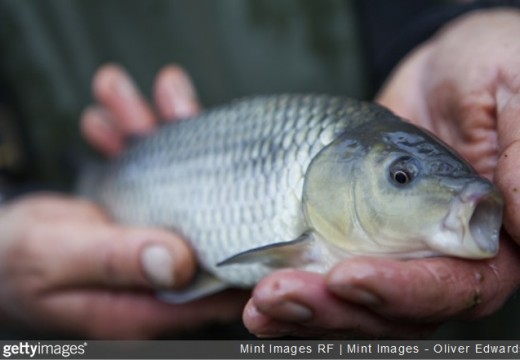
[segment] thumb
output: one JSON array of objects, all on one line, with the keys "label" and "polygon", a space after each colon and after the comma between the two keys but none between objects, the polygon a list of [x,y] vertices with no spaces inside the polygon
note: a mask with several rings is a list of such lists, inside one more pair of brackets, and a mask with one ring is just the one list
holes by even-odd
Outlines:
[{"label": "thumb", "polygon": [[391,75],[377,95],[374,100],[378,103],[386,107],[399,116],[403,118],[423,126],[428,127],[426,108],[424,91],[424,85],[422,80],[424,72],[426,71],[427,62],[431,54],[433,46],[428,43],[417,48],[408,55]]},{"label": "thumb", "polygon": [[126,288],[130,287],[157,288],[173,288],[182,287],[193,277],[196,267],[196,261],[188,245],[181,238],[166,230],[123,227],[109,223],[93,223],[77,224],[65,223],[54,224],[46,229],[40,229],[37,241],[31,241],[27,246],[32,247],[27,252],[36,255],[25,260],[32,269],[39,263],[40,273],[44,275],[45,287],[63,287],[94,286]]}]

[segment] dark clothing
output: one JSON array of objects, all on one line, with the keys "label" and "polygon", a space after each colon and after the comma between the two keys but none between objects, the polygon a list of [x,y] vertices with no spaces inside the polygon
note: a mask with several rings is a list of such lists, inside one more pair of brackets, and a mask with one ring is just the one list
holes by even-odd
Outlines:
[{"label": "dark clothing", "polygon": [[418,45],[432,37],[444,24],[460,16],[472,11],[500,7],[515,7],[520,8],[520,0],[499,0],[464,2],[457,3],[452,1],[426,1],[400,0],[396,1],[374,0],[365,1],[359,0],[357,2],[361,16],[363,43],[368,54],[366,58],[370,65],[373,90],[377,90],[392,70],[402,58]]},{"label": "dark clothing", "polygon": [[[371,99],[389,73],[410,50],[430,37],[447,22],[460,15],[476,9],[500,6],[520,6],[520,1],[481,1],[460,4],[453,1],[415,0],[249,0],[245,1],[225,0],[141,0],[0,0],[0,193],[18,194],[28,188],[50,187],[65,189],[70,185],[77,161],[85,149],[78,128],[80,112],[91,102],[90,82],[96,69],[105,62],[116,62],[127,68],[147,96],[150,92],[155,74],[163,65],[174,62],[183,65],[193,78],[203,104],[209,107],[242,96],[261,93],[298,92],[317,92]],[[520,333],[504,328],[485,331],[483,325],[477,325],[465,334],[467,338],[517,337]],[[464,335],[449,328],[439,336],[460,338]],[[502,312],[491,319],[491,323],[505,317]],[[519,312],[519,305],[508,310]]]}]

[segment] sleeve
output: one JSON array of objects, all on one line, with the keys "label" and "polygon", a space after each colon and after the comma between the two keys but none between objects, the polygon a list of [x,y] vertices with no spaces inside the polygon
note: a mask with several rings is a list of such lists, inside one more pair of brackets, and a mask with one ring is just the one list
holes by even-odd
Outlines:
[{"label": "sleeve", "polygon": [[359,1],[358,6],[361,16],[362,32],[365,38],[367,65],[371,72],[371,81],[375,90],[379,88],[399,61],[417,46],[427,40],[444,25],[457,17],[476,10],[500,7],[515,7],[520,8],[520,0],[503,0],[459,1],[395,0],[391,2],[384,0],[372,0],[368,1]]}]

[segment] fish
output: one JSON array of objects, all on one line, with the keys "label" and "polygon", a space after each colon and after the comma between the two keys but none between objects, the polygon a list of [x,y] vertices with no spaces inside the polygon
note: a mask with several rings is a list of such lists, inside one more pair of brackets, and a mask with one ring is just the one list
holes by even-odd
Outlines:
[{"label": "fish", "polygon": [[360,255],[404,259],[438,256],[451,256],[469,259],[485,259],[497,255],[504,200],[493,183],[477,173],[468,162],[432,133],[398,117],[380,105],[339,96],[283,94],[279,95],[262,95],[239,99],[206,111],[190,119],[164,124],[153,134],[138,140],[124,153],[112,162],[100,166],[82,179],[79,191],[97,202],[119,223],[164,228],[181,234],[194,250],[201,267],[195,281],[184,290],[159,292],[159,297],[167,302],[182,303],[215,293],[229,287],[250,288],[269,273],[282,268],[295,268],[324,274],[340,261]]}]

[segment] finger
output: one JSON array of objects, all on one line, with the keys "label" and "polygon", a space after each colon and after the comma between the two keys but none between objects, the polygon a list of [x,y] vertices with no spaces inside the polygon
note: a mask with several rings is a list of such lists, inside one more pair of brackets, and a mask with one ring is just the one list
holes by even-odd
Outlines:
[{"label": "finger", "polygon": [[157,77],[154,92],[155,101],[159,109],[161,115],[165,120],[182,119],[196,115],[200,111],[200,107],[195,90],[188,76],[181,67],[170,65],[161,70]]},{"label": "finger", "polygon": [[496,258],[485,261],[474,261],[451,258],[435,258],[403,261],[369,258],[353,259],[341,263],[328,274],[327,282],[329,290],[341,298],[369,309],[387,318],[407,321],[438,322],[456,317],[471,318],[480,317],[492,313],[501,306],[516,287],[520,270],[520,256],[518,250],[508,241],[502,241],[500,252]]},{"label": "finger", "polygon": [[424,91],[421,82],[416,79],[423,73],[426,66],[428,58],[433,50],[433,43],[426,43],[416,49],[406,57],[403,61],[407,65],[399,67],[399,71],[394,71],[376,96],[374,101],[386,107],[392,111],[397,115],[403,118],[428,128],[427,119],[422,99]]},{"label": "finger", "polygon": [[90,106],[81,114],[81,129],[83,134],[89,143],[99,151],[110,157],[120,154],[124,148],[124,139],[121,132],[115,127],[115,122],[110,113],[99,106]]},{"label": "finger", "polygon": [[[32,193],[18,198],[14,201],[6,205],[6,215],[3,220],[8,224],[14,225],[3,229],[16,229],[21,221],[27,221],[33,224],[44,222],[45,223],[52,223],[65,220],[76,221],[79,219],[86,222],[99,223],[109,223],[109,217],[101,208],[91,201],[79,198],[72,198],[59,193],[47,192],[41,192],[39,193]],[[11,238],[16,237],[14,233]],[[26,230],[31,227],[25,227]]]},{"label": "finger", "polygon": [[499,157],[495,173],[495,180],[505,200],[504,225],[508,232],[516,242],[520,244],[520,178],[517,171],[520,167],[520,124],[518,120],[520,116],[520,77],[517,76],[513,77],[519,83],[500,86],[497,91],[497,127],[499,143]]},{"label": "finger", "polygon": [[251,298],[246,305],[243,312],[243,320],[244,324],[249,331],[256,336],[262,338],[269,338],[289,336],[302,333],[305,329],[304,327],[294,323],[289,323],[275,320],[269,316],[259,311],[255,304],[255,301]]},{"label": "finger", "polygon": [[130,77],[123,68],[113,64],[108,64],[100,68],[94,76],[93,85],[93,92],[95,97],[113,116],[116,127],[122,132],[124,136],[143,135],[152,131],[155,127],[156,120],[152,110],[143,97]]},{"label": "finger", "polygon": [[278,272],[266,278],[256,287],[251,300],[246,307],[244,314],[244,322],[250,331],[264,335],[274,334],[295,335],[325,334],[336,337],[368,336],[373,337],[396,337],[411,338],[422,337],[429,333],[436,327],[432,324],[420,325],[399,324],[371,313],[361,306],[347,302],[335,296],[328,290],[325,277],[319,274],[290,270]]},{"label": "finger", "polygon": [[[35,286],[43,291],[51,289],[72,288],[80,286],[94,286],[128,288],[151,288],[164,289],[180,287],[186,284],[194,275],[196,264],[193,254],[185,242],[173,233],[163,230],[121,227],[110,223],[67,220],[65,221],[56,220],[44,223],[34,223],[27,231],[23,239],[17,241],[10,252],[9,260],[5,265],[10,269],[18,269],[12,279],[15,285],[26,283],[26,287]],[[32,274],[31,281],[27,281],[27,274]]]},{"label": "finger", "polygon": [[54,292],[46,295],[38,304],[39,313],[31,313],[31,323],[39,322],[48,327],[50,323],[55,331],[101,339],[119,339],[134,340],[154,338],[172,331],[190,331],[208,323],[228,322],[239,318],[243,307],[249,296],[248,292],[232,291],[226,292],[201,300],[186,304],[173,306],[157,300],[152,292],[113,292],[101,289],[87,289],[71,292]]},{"label": "finger", "polygon": [[504,199],[505,206],[504,209],[504,227],[516,243],[520,245],[520,179],[518,171],[520,164],[520,140],[511,142],[508,146],[504,148],[499,158],[495,172],[495,181]]}]

